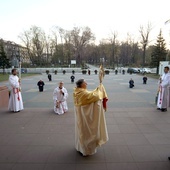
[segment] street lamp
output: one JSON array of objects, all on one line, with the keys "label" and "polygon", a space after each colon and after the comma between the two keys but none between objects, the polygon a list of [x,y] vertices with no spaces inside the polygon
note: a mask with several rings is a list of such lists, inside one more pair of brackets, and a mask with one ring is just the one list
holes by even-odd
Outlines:
[{"label": "street lamp", "polygon": [[19,79],[21,79],[21,61],[19,61]]},{"label": "street lamp", "polygon": [[22,55],[21,57],[20,52],[18,48],[18,54],[19,66],[19,78],[21,81],[21,69],[22,59]]},{"label": "street lamp", "polygon": [[16,56],[18,61],[19,75],[19,79],[21,79],[21,65],[22,61],[21,58],[20,49],[18,45],[17,47]]}]

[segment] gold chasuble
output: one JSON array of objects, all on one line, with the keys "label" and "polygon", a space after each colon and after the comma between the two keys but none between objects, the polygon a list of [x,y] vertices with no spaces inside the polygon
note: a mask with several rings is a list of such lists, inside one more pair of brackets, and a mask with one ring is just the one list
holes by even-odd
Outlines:
[{"label": "gold chasuble", "polygon": [[75,109],[75,125],[75,144],[76,150],[81,152],[84,156],[91,155],[92,155],[97,152],[97,147],[100,146],[108,141],[108,135],[105,118],[105,112],[103,106],[103,98],[107,99],[107,95],[104,87],[101,83],[96,89],[92,91],[88,91],[87,89],[79,88],[75,88],[73,93]]}]

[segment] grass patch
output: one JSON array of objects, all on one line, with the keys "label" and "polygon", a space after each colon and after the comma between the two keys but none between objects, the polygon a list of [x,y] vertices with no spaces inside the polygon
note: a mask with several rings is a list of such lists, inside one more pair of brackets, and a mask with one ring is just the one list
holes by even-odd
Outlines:
[{"label": "grass patch", "polygon": [[[4,74],[0,73],[0,82],[7,81],[8,81],[9,77],[10,74]],[[25,73],[21,75],[22,78],[25,77],[39,75],[36,73]]]}]

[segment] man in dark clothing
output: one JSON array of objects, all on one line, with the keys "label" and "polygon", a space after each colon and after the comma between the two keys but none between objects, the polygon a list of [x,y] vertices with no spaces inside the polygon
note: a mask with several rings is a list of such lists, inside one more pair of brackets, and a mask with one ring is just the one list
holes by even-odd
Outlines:
[{"label": "man in dark clothing", "polygon": [[39,88],[39,92],[43,92],[43,87],[45,84],[41,79],[37,84],[37,85]]},{"label": "man in dark clothing", "polygon": [[146,75],[144,75],[143,80],[143,84],[147,84],[147,79]]},{"label": "man in dark clothing", "polygon": [[52,81],[52,77],[51,74],[48,74],[48,77],[49,81]]},{"label": "man in dark clothing", "polygon": [[134,80],[131,78],[129,82],[129,88],[133,88],[134,86]]},{"label": "man in dark clothing", "polygon": [[73,74],[70,78],[72,83],[74,83],[75,76]]},{"label": "man in dark clothing", "polygon": [[125,70],[122,70],[122,74],[124,75],[125,74]]}]

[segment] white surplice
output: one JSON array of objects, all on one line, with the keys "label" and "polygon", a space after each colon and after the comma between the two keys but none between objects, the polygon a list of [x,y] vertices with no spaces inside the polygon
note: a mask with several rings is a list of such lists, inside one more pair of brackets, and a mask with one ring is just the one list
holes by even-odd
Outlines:
[{"label": "white surplice", "polygon": [[[68,97],[68,93],[66,89],[67,88],[62,87],[62,88],[61,90],[58,86],[57,88],[55,88],[53,93],[54,107],[54,112],[60,115],[63,114],[68,111],[67,101],[66,101]],[[62,93],[60,92],[62,89]],[[59,102],[59,104],[56,103]]]},{"label": "white surplice", "polygon": [[21,96],[20,86],[19,79],[17,75],[10,75],[9,77],[10,91],[10,95],[8,108],[11,112],[12,111],[16,112],[24,109],[23,105],[22,94]]},{"label": "white surplice", "polygon": [[170,85],[170,73],[166,73],[166,74],[164,73],[161,78],[162,82],[159,86],[159,91],[157,104],[157,108],[163,109],[168,107],[168,96],[169,94],[168,89]]}]

